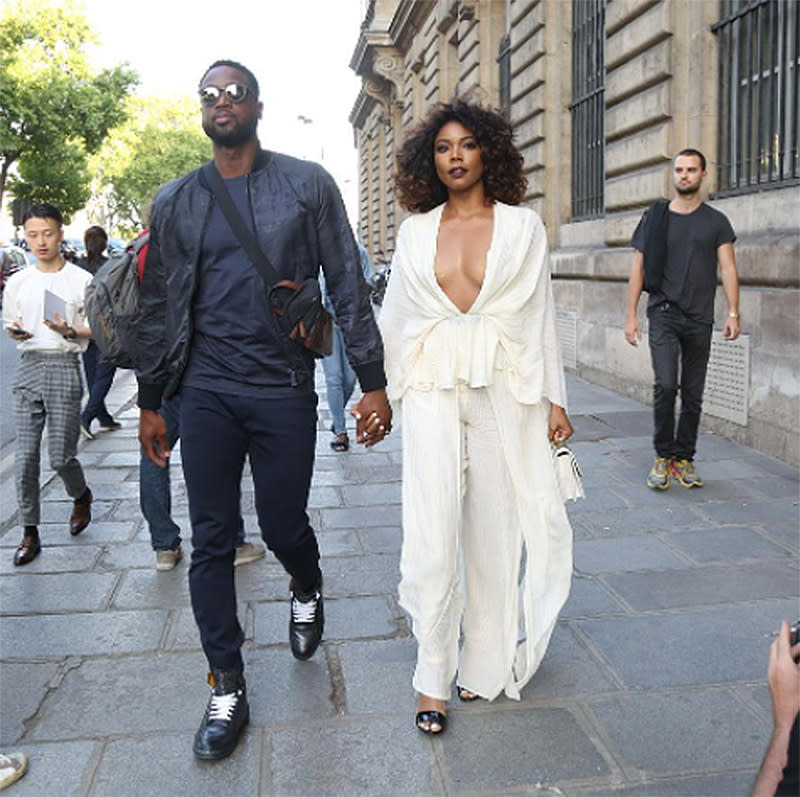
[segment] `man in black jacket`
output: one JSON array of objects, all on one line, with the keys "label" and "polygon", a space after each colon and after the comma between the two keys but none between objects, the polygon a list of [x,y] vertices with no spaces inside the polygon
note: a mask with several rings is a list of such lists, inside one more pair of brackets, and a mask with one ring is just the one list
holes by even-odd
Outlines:
[{"label": "man in black jacket", "polygon": [[[189,577],[192,604],[210,671],[211,696],[193,747],[198,758],[215,759],[230,755],[249,716],[241,653],[243,634],[237,618],[233,563],[240,504],[240,483],[245,457],[249,457],[260,529],[265,542],[291,576],[290,645],[295,658],[307,659],[317,650],[323,630],[322,580],[317,542],[306,511],[313,465],[317,423],[313,355],[290,342],[267,303],[265,284],[232,231],[201,170],[195,170],[161,190],[153,208],[150,243],[141,289],[138,332],[140,440],[148,457],[165,467],[169,454],[164,421],[158,411],[162,398],[181,393],[182,462],[188,495],[193,547]],[[316,276],[322,267],[351,362],[364,394],[356,409],[358,441],[371,445],[381,440],[391,429],[391,411],[386,398],[382,345],[359,264],[359,255],[339,193],[331,177],[319,165],[261,150],[255,133],[262,111],[257,80],[250,70],[234,61],[217,61],[203,75],[199,88],[203,129],[213,142],[214,163],[240,215],[281,278],[299,282]]]},{"label": "man in black jacket", "polygon": [[[671,477],[687,488],[702,487],[703,483],[693,464],[707,367],[710,353],[718,264],[729,310],[723,332],[724,340],[735,340],[740,334],[738,306],[739,286],[733,246],[735,235],[728,218],[702,201],[700,191],[706,172],[706,158],[696,149],[683,149],[673,160],[675,195],[670,202],[658,201],[644,214],[634,233],[632,245],[636,251],[628,285],[625,339],[636,347],[641,337],[641,327],[637,318],[637,306],[642,290],[648,291],[649,344],[654,375],[653,403],[655,460],[647,480],[648,488],[667,490]],[[681,406],[677,429],[675,423],[675,400],[680,389]]]}]

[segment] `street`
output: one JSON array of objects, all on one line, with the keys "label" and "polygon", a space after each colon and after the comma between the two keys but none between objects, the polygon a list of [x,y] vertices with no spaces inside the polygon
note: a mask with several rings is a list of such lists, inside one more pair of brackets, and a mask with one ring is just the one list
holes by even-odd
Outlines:
[{"label": "street", "polygon": [[0,343],[0,460],[4,459],[9,452],[8,450],[15,437],[13,414],[12,389],[14,374],[19,357],[16,347],[16,343],[3,331]]},{"label": "street", "polygon": [[[575,536],[573,585],[543,663],[518,702],[506,699],[466,704],[451,700],[449,728],[442,738],[427,738],[414,729],[411,679],[415,649],[407,618],[396,602],[399,574],[401,433],[369,450],[330,451],[329,415],[322,384],[317,459],[308,512],[320,542],[326,594],[326,626],[322,649],[308,662],[294,661],[287,646],[288,578],[272,556],[235,570],[252,720],[233,756],[216,764],[194,761],[190,744],[207,700],[206,668],[189,602],[189,522],[179,463],[173,462],[174,516],[183,529],[185,559],[173,572],[158,573],[138,503],[138,453],[133,375],[123,372],[113,386],[108,406],[126,427],[79,445],[95,499],[93,524],[77,538],[70,537],[66,524],[70,505],[59,480],[45,473],[41,556],[22,569],[10,562],[19,537],[13,498],[3,502],[0,520],[0,717],[0,747],[26,751],[31,769],[11,793],[125,797],[229,794],[233,797],[335,795],[549,795],[553,797],[731,796],[748,793],[769,737],[772,719],[765,673],[771,632],[798,615],[798,470],[712,433],[700,434],[698,466],[707,482],[703,489],[651,491],[643,483],[652,461],[649,407],[569,376],[570,415],[576,430],[574,450],[583,468],[587,499],[567,505]],[[248,538],[258,539],[251,479],[244,475],[242,505]]]}]

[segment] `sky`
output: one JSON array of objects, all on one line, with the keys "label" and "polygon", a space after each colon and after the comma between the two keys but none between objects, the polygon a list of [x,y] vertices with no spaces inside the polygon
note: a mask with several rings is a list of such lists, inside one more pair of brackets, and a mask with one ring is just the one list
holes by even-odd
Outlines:
[{"label": "sky", "polygon": [[204,0],[138,0],[134,3],[116,0],[81,0],[80,5],[101,42],[89,54],[97,68],[128,62],[140,75],[138,94],[172,97],[195,96],[198,81],[209,64],[221,57],[238,61],[251,68],[259,81],[264,111],[258,134],[263,147],[321,162],[337,180],[355,225],[357,194],[356,150],[348,118],[361,83],[348,65],[356,44],[365,4],[362,0],[262,0],[258,2],[208,2]]}]

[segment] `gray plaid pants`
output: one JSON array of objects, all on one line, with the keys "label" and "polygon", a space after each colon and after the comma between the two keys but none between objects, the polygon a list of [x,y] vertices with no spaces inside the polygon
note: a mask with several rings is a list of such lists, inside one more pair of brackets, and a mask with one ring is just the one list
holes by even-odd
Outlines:
[{"label": "gray plaid pants", "polygon": [[78,356],[73,354],[22,352],[13,388],[17,446],[16,461],[16,490],[21,525],[38,525],[40,521],[40,457],[42,433],[46,422],[48,434],[48,450],[50,466],[63,480],[68,495],[74,499],[82,495],[87,486],[82,468],[76,457],[77,449],[82,388]]}]

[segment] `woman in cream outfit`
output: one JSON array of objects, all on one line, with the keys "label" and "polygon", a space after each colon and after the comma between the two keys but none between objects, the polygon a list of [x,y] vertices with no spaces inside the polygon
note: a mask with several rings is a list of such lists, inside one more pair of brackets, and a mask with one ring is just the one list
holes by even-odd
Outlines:
[{"label": "woman in cream outfit", "polygon": [[545,228],[535,212],[519,206],[526,184],[509,124],[498,114],[459,100],[435,108],[404,144],[398,159],[398,189],[402,205],[415,213],[401,224],[380,323],[385,344],[390,397],[400,405],[403,445],[403,539],[399,601],[411,617],[419,653],[412,683],[419,696],[415,723],[426,734],[446,729],[446,705],[455,676],[461,700],[493,699],[503,691],[514,700],[539,666],[570,587],[573,536],[556,483],[550,444],[570,437],[563,371],[556,334]]}]

